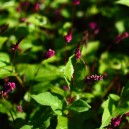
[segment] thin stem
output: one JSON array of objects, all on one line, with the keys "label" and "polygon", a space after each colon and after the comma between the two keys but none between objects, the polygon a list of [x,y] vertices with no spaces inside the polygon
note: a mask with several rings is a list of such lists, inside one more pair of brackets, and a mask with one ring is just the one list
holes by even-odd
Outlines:
[{"label": "thin stem", "polygon": [[12,63],[12,72],[13,74],[14,67],[14,63],[16,55],[16,51],[15,49],[13,58]]},{"label": "thin stem", "polygon": [[4,96],[2,94],[2,98],[5,104],[5,105],[9,112],[12,118],[13,122],[15,121],[13,116],[11,112],[6,104],[6,102]]},{"label": "thin stem", "polygon": [[65,43],[65,65],[67,61],[67,43]]}]

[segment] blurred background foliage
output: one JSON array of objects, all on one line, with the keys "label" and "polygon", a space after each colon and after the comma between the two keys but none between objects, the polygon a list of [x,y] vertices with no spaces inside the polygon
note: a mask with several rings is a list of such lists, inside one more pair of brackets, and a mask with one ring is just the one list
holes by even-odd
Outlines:
[{"label": "blurred background foliage", "polygon": [[[101,105],[104,100],[106,100],[109,93],[120,95],[120,91],[126,84],[129,77],[129,48],[128,46],[129,38],[125,39],[116,45],[115,38],[118,34],[129,31],[129,7],[123,4],[116,4],[116,0],[88,0],[90,1],[80,0],[80,5],[74,8],[72,4],[72,0],[30,0],[26,1],[22,0],[1,0],[0,3],[0,82],[1,90],[5,80],[8,76],[10,81],[15,81],[17,86],[16,91],[9,95],[6,103],[11,110],[16,120],[16,124],[13,123],[9,113],[1,98],[0,107],[0,126],[3,129],[12,128],[31,129],[29,128],[40,129],[59,129],[62,125],[61,120],[66,121],[66,119],[61,116],[57,118],[50,107],[41,106],[31,99],[30,98],[30,94],[37,94],[48,91],[61,97],[65,97],[69,94],[62,88],[67,84],[64,78],[64,70],[66,61],[74,52],[77,45],[80,41],[84,32],[88,30],[88,42],[82,48],[82,58],[86,65],[86,71],[85,75],[100,74],[104,76],[104,80],[96,83],[87,85],[86,91],[83,93],[80,92],[83,86],[76,82],[76,86],[79,87],[74,89],[73,96],[76,95],[80,98],[82,98],[88,102],[93,108],[86,112],[77,114],[73,113],[69,120],[69,129],[93,129],[98,128],[101,124],[102,113],[103,111]],[[39,64],[42,60],[42,54],[51,48],[51,49],[55,50],[55,56],[47,60],[43,61],[37,77],[34,80],[34,75]],[[20,42],[20,49],[16,53],[15,61],[14,62],[15,72],[12,74],[12,63],[14,56],[14,54],[11,48],[22,36],[26,37]],[[66,46],[64,36],[72,25],[73,24],[73,41]],[[97,34],[89,27],[90,22],[95,22],[99,30]],[[16,108],[17,104],[22,104],[24,113],[17,113]],[[35,8],[35,3],[39,3],[39,8]],[[29,2],[29,4],[22,5],[21,2]],[[74,13],[74,23],[71,22]],[[81,63],[79,67],[84,66]],[[67,58],[66,55],[66,48],[67,50]],[[59,124],[57,127],[57,120]],[[84,70],[82,67],[80,70]]]}]

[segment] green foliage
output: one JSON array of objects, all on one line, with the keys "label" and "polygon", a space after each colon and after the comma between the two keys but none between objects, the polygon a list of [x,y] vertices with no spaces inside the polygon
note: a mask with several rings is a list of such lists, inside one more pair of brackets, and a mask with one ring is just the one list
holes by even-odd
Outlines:
[{"label": "green foliage", "polygon": [[[116,128],[122,129],[127,127],[129,120],[127,114],[129,111],[129,84],[128,80],[129,74],[129,53],[128,49],[129,33],[129,20],[128,16],[129,8],[128,9],[129,4],[128,0],[99,0],[101,1],[94,0],[86,1],[80,0],[80,5],[74,5],[73,0],[26,0],[7,0],[9,1],[0,0],[0,97],[0,125],[2,129],[10,129],[14,128],[19,129],[93,129],[98,128],[103,129],[110,125],[112,118],[121,117],[120,125]],[[65,36],[70,40],[71,37],[71,42],[67,43],[64,38]],[[51,48],[56,53],[48,53]],[[103,76],[103,80],[99,80],[99,75]],[[69,29],[72,29],[72,33],[68,33]],[[22,106],[22,109],[18,109],[18,105]],[[14,89],[13,81],[17,87]],[[78,48],[81,52],[81,56],[78,50]],[[78,60],[77,57],[81,57]]]},{"label": "green foliage", "polygon": [[61,114],[62,104],[61,100],[56,96],[53,95],[49,92],[44,92],[46,93],[41,93],[37,95],[31,95],[32,98],[38,103],[42,105],[49,106],[50,106],[55,113],[60,115]]},{"label": "green foliage", "polygon": [[77,112],[84,112],[89,110],[89,108],[91,108],[89,104],[83,100],[79,100],[75,101],[69,106],[68,107],[69,110]]},{"label": "green foliage", "polygon": [[119,0],[115,3],[119,4],[129,6],[129,1],[125,0]]}]

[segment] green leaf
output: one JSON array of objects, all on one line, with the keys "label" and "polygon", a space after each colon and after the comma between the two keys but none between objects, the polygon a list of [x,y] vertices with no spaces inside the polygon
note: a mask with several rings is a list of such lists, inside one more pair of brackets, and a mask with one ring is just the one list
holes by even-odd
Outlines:
[{"label": "green leaf", "polygon": [[88,109],[92,107],[85,101],[80,99],[78,100],[73,102],[68,108],[69,110],[77,112],[84,112],[90,110]]},{"label": "green leaf", "polygon": [[77,64],[75,66],[74,79],[74,84],[73,84],[75,88],[81,88],[82,90],[82,86],[83,88],[85,84],[85,80],[84,82],[86,75],[86,67],[85,63],[81,60],[80,59],[78,63],[77,61]]},{"label": "green leaf", "polygon": [[56,129],[68,129],[68,118],[64,116],[58,116],[57,119],[57,125]]},{"label": "green leaf", "polygon": [[32,95],[31,97],[38,103],[42,105],[49,106],[50,106],[55,113],[59,115],[61,114],[61,111],[60,111],[62,108],[62,102],[58,97],[53,95],[49,92],[44,92],[46,93],[42,93],[37,95]]},{"label": "green leaf", "polygon": [[124,5],[129,6],[129,1],[127,0],[120,0],[116,2],[116,4],[120,4]]},{"label": "green leaf", "polygon": [[102,117],[102,123],[100,129],[102,129],[109,124],[112,117],[113,117],[113,113],[116,109],[116,105],[117,105],[119,98],[120,100],[119,96],[112,94],[110,94],[107,100],[103,102],[105,103],[102,104],[102,106],[104,109],[104,111]]},{"label": "green leaf", "polygon": [[3,43],[9,38],[5,37],[0,37],[0,48],[1,50]]},{"label": "green leaf", "polygon": [[69,86],[74,72],[74,66],[73,68],[72,60],[73,56],[71,56],[68,61],[66,65],[64,70],[64,74],[66,81],[68,84]]},{"label": "green leaf", "polygon": [[21,129],[33,129],[33,126],[31,125],[25,125],[20,128]]},{"label": "green leaf", "polygon": [[6,53],[0,53],[0,68],[1,68],[9,64],[10,63],[10,59],[8,54]]}]

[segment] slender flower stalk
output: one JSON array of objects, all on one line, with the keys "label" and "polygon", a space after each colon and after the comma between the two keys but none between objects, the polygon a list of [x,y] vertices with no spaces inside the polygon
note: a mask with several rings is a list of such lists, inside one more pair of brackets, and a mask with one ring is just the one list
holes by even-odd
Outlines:
[{"label": "slender flower stalk", "polygon": [[13,45],[12,50],[14,53],[13,59],[12,62],[12,73],[14,70],[14,63],[16,55],[16,50],[19,49],[19,45],[20,43],[25,37],[24,36],[20,38],[16,43],[16,44]]}]

